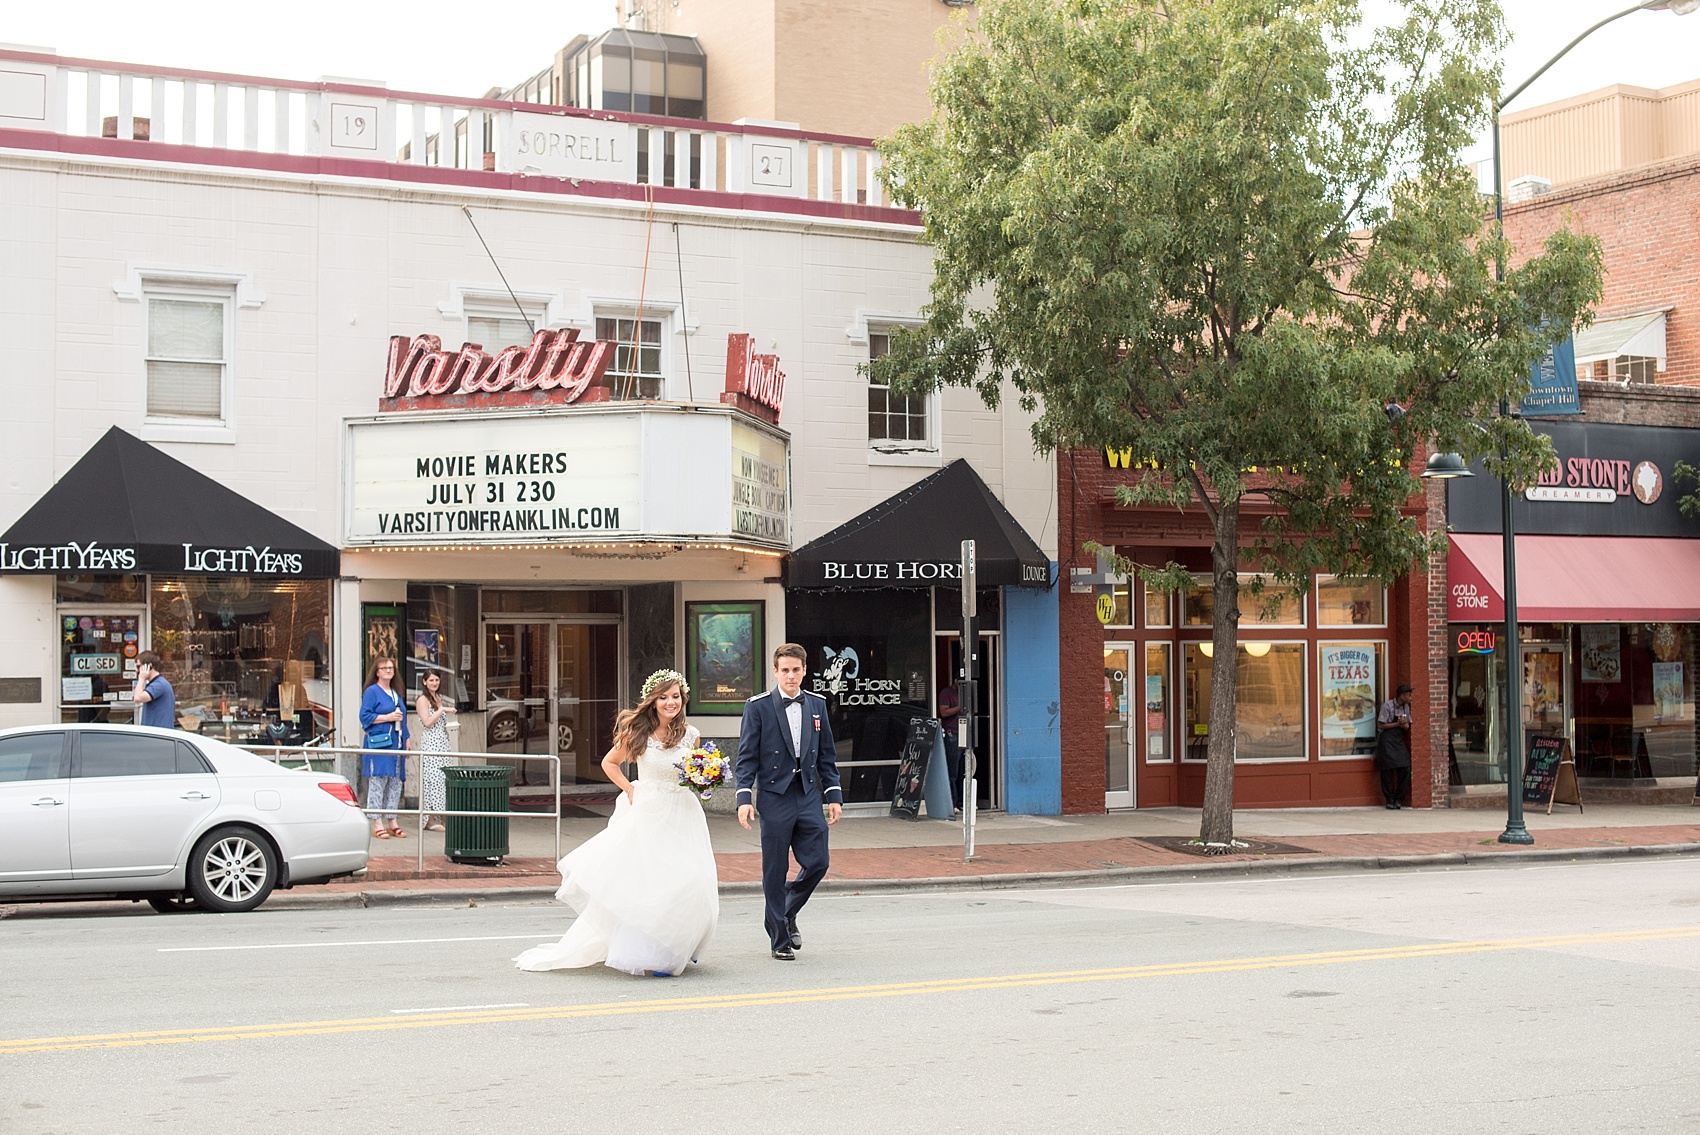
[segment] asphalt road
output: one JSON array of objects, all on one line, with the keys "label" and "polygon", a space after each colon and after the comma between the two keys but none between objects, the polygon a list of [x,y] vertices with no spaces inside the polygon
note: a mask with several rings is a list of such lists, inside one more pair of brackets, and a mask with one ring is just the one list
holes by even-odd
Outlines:
[{"label": "asphalt road", "polygon": [[1700,1129],[1700,1082],[1692,1054],[1700,1026],[1700,859],[1658,860],[1084,888],[819,896],[805,912],[801,960],[787,965],[767,957],[756,901],[727,899],[713,951],[682,979],[638,979],[604,970],[524,975],[507,958],[564,930],[565,909],[550,904],[159,916],[128,906],[14,907],[0,923],[0,1132],[739,1132],[1415,1132],[1693,1132]]}]

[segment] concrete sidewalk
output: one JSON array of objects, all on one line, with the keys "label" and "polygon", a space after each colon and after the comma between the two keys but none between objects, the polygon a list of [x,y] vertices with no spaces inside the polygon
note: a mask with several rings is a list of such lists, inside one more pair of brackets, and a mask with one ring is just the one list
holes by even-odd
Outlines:
[{"label": "concrete sidewalk", "polygon": [[[1581,813],[1569,806],[1550,816],[1533,809],[1526,816],[1534,847],[1499,845],[1504,813],[1471,810],[1362,808],[1250,810],[1236,812],[1235,835],[1251,846],[1209,858],[1175,846],[1197,838],[1200,816],[1196,809],[1159,809],[1075,817],[980,816],[975,857],[964,863],[960,822],[910,821],[875,815],[848,816],[832,831],[832,866],[823,889],[859,890],[924,886],[1005,886],[1037,882],[1080,883],[1190,878],[1228,873],[1436,866],[1649,854],[1700,853],[1700,809],[1689,805],[1597,805]],[[551,897],[560,879],[555,870],[553,822],[526,817],[511,822],[509,855],[501,866],[461,865],[443,858],[442,833],[426,833],[423,871],[418,868],[419,840],[410,817],[402,820],[409,839],[373,840],[370,869],[363,880],[296,888],[273,897],[274,905],[365,905]],[[727,816],[710,813],[709,823],[723,894],[757,893],[760,874],[759,840]],[[577,805],[561,824],[562,855],[603,829],[609,805]]]}]

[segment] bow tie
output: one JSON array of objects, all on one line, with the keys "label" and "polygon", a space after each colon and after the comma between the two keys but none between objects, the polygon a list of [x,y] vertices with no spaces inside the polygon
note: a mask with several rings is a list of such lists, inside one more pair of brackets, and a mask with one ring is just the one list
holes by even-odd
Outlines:
[{"label": "bow tie", "polygon": [[801,693],[795,697],[789,698],[782,696],[781,701],[782,707],[787,708],[793,705],[802,705],[804,698]]}]

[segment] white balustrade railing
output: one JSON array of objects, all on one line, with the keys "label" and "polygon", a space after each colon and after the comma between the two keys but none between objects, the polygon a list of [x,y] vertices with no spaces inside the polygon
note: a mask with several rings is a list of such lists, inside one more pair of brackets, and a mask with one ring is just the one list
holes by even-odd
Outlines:
[{"label": "white balustrade railing", "polygon": [[[892,204],[879,175],[879,157],[870,141],[759,124],[723,124],[401,92],[358,81],[301,82],[134,66],[0,48],[0,131],[28,131],[294,158],[327,159],[588,181],[880,206]],[[220,161],[216,154],[162,154],[167,160]],[[6,146],[27,148],[26,135],[11,134]],[[365,167],[349,166],[338,172],[366,173]]]}]

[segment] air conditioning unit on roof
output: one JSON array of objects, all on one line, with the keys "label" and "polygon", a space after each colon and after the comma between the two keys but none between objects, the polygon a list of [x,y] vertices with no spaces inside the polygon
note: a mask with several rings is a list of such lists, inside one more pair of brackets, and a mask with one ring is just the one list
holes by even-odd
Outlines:
[{"label": "air conditioning unit on roof", "polygon": [[1553,183],[1550,179],[1534,175],[1527,175],[1510,181],[1507,192],[1507,199],[1513,203],[1525,201],[1551,193]]}]

